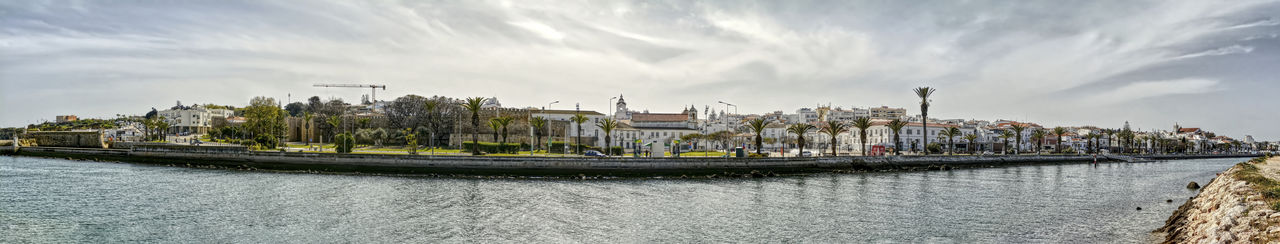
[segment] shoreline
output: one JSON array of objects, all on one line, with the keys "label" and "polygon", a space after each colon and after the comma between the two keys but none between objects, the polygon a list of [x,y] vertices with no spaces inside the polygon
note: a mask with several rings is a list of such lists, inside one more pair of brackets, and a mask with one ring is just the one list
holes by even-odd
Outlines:
[{"label": "shoreline", "polygon": [[1174,211],[1162,227],[1152,232],[1161,237],[1163,243],[1182,243],[1205,242],[1221,243],[1234,242],[1273,242],[1280,237],[1280,227],[1275,225],[1280,222],[1280,215],[1277,211],[1280,207],[1262,191],[1272,191],[1266,184],[1274,185],[1277,177],[1275,173],[1280,167],[1280,158],[1273,157],[1264,161],[1252,160],[1240,163],[1220,173],[1208,183],[1194,196],[1187,200]]},{"label": "shoreline", "polygon": [[[152,165],[251,170],[269,170],[318,173],[362,173],[404,175],[483,176],[610,177],[645,177],[668,176],[699,178],[740,177],[764,177],[776,175],[801,174],[831,172],[908,171],[1011,166],[1065,163],[1092,163],[1094,158],[1088,155],[1041,155],[933,156],[861,156],[798,158],[570,158],[397,155],[229,151],[214,147],[175,147],[162,150],[25,147],[15,151],[11,148],[2,149],[4,155],[75,159],[95,161],[113,161]],[[1130,162],[1135,159],[1150,160],[1163,160],[1203,158],[1254,157],[1259,155],[1166,155],[1097,157],[1097,162]]]}]

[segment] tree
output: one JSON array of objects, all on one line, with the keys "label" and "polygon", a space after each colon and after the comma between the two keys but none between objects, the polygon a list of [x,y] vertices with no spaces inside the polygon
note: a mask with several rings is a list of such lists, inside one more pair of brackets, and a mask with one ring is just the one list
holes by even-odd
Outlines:
[{"label": "tree", "polygon": [[1055,146],[1055,152],[1058,153],[1062,153],[1061,147],[1062,141],[1062,137],[1066,132],[1067,134],[1067,129],[1063,127],[1056,127],[1052,129],[1051,133],[1056,137]]},{"label": "tree", "polygon": [[968,147],[968,148],[971,153],[972,154],[976,154],[976,146],[975,142],[978,137],[976,134],[969,134],[964,136],[964,140],[965,139],[969,142]]},{"label": "tree", "polygon": [[466,99],[465,103],[461,105],[464,109],[468,110],[471,114],[472,134],[473,141],[471,150],[473,155],[480,155],[478,140],[479,122],[479,112],[482,106],[487,99],[482,97],[472,97]]},{"label": "tree", "polygon": [[[936,91],[936,89],[928,87],[919,87],[914,89],[915,94],[921,99],[920,107],[922,120],[921,120],[924,136],[922,136],[922,145],[928,145],[927,141],[928,135],[927,125],[928,123],[927,115],[931,102],[928,98],[930,97],[932,93]],[[928,150],[925,150],[923,154],[928,155]]]},{"label": "tree", "polygon": [[146,119],[151,119],[156,117],[157,115],[158,117],[158,112],[153,106],[150,111],[145,114],[144,117]]},{"label": "tree", "polygon": [[493,139],[494,143],[499,141],[499,133],[502,127],[501,122],[496,116],[495,118],[491,118],[488,123],[489,127],[493,130]]},{"label": "tree", "polygon": [[[680,140],[683,141],[697,141],[705,139],[707,136],[702,134],[696,133],[690,133],[692,134],[687,134],[680,136]],[[694,150],[696,150],[696,144]]]},{"label": "tree", "polygon": [[423,105],[429,100],[424,97],[416,95],[405,95],[394,100],[388,104],[384,109],[387,120],[392,128],[415,128],[421,125],[427,113],[426,109]]},{"label": "tree", "polygon": [[747,124],[748,128],[752,130],[755,135],[754,140],[757,151],[756,154],[762,154],[763,139],[762,134],[763,134],[763,130],[771,124],[771,121],[766,120],[763,118],[758,118],[749,120]]},{"label": "tree", "polygon": [[854,120],[852,125],[859,130],[859,137],[861,145],[862,156],[867,156],[867,152],[866,143],[867,137],[866,133],[868,128],[871,127],[871,120],[867,117],[859,117]]},{"label": "tree", "polygon": [[832,156],[837,156],[837,136],[841,133],[848,132],[848,125],[834,120],[830,120],[832,121],[827,121],[823,128],[820,129],[820,132],[829,135],[831,138],[831,142]]},{"label": "tree", "polygon": [[900,137],[901,131],[908,123],[900,119],[894,119],[888,123],[888,126],[894,135],[894,151],[895,155],[900,155],[901,148]]},{"label": "tree", "polygon": [[309,146],[311,139],[311,135],[310,131],[312,122],[313,122],[314,114],[310,112],[303,112],[303,122],[302,124],[304,140],[305,145]]},{"label": "tree", "polygon": [[536,140],[535,145],[536,147],[541,148],[542,146],[540,142],[548,122],[546,118],[539,116],[535,117],[531,117],[529,123],[533,128]]},{"label": "tree", "polygon": [[954,137],[959,136],[963,134],[958,128],[954,127],[949,128],[942,131],[942,135],[946,136],[948,139],[948,155],[953,155],[955,146],[954,141]]},{"label": "tree", "polygon": [[1043,148],[1042,145],[1047,133],[1043,130],[1037,129],[1033,129],[1033,130],[1029,138],[1035,141],[1037,156],[1038,156]]},{"label": "tree", "polygon": [[1003,138],[1002,149],[1002,154],[1007,154],[1009,150],[1008,148],[1009,144],[1009,138],[1014,137],[1014,133],[1008,130],[1006,130],[999,136],[1002,140]]},{"label": "tree", "polygon": [[426,100],[423,107],[426,111],[426,122],[430,131],[430,135],[427,142],[428,146],[431,150],[434,150],[434,135],[437,129],[435,121],[433,116],[437,109],[440,103],[435,100]]},{"label": "tree", "polygon": [[611,146],[612,148],[611,139],[611,132],[618,126],[618,122],[610,118],[606,118],[597,122],[597,126],[604,132],[605,136],[605,147],[604,147],[606,155],[611,155]]},{"label": "tree", "polygon": [[417,148],[418,144],[417,140],[416,133],[414,133],[412,129],[406,128],[405,130],[404,128],[406,146],[410,155],[417,155]]},{"label": "tree", "polygon": [[579,113],[574,115],[574,116],[570,118],[571,121],[577,124],[576,129],[577,133],[575,137],[576,140],[575,153],[580,154],[582,153],[581,136],[582,138],[582,124],[587,122],[590,119]]},{"label": "tree", "polygon": [[285,128],[283,125],[285,111],[277,107],[277,103],[273,98],[263,97],[256,97],[250,100],[250,104],[245,111],[246,123],[244,124],[251,134],[255,135],[256,143],[264,148],[275,148],[279,143],[278,133],[284,132]]},{"label": "tree", "polygon": [[[337,115],[331,115],[325,120],[326,124],[330,126],[331,133],[329,134],[334,134],[333,142],[338,143],[337,137],[336,139],[337,134],[338,133],[336,133],[341,124],[341,120],[339,116]],[[354,137],[351,137],[352,141],[354,141]]]},{"label": "tree", "polygon": [[507,143],[508,135],[508,129],[513,119],[512,117],[502,116],[504,117],[500,117],[496,118],[498,123],[501,127],[501,131],[502,137],[501,145],[505,145]]},{"label": "tree", "polygon": [[731,132],[722,130],[723,131],[718,131],[708,135],[707,138],[713,141],[719,142],[725,148],[727,155],[729,152],[729,143],[733,140],[733,135]]},{"label": "tree", "polygon": [[1015,132],[1015,137],[1014,154],[1016,155],[1020,154],[1020,151],[1022,143],[1023,131],[1027,128],[1023,125],[1019,124],[1015,122],[1011,125],[1011,129]]},{"label": "tree", "polygon": [[[292,116],[297,117],[301,115],[305,112],[306,106],[306,105],[300,102],[293,102],[285,106],[285,110],[288,111],[289,115]],[[206,106],[207,108],[211,106]]]}]

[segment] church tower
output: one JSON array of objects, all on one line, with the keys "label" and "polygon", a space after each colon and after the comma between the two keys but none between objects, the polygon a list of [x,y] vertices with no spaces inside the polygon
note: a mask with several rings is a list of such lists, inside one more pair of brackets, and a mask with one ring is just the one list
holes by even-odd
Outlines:
[{"label": "church tower", "polygon": [[618,100],[616,104],[616,110],[614,116],[616,120],[630,120],[631,118],[628,108],[626,107],[626,103],[624,97],[620,94]]}]

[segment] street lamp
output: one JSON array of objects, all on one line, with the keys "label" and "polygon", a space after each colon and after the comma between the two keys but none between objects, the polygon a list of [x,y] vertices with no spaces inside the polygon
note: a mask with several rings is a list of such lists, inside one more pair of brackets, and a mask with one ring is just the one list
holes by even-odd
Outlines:
[{"label": "street lamp", "polygon": [[609,113],[610,117],[613,117],[614,115],[614,105],[613,100],[618,98],[616,97],[616,95],[615,97],[610,98],[609,103],[609,109],[610,107]]},{"label": "street lamp", "polygon": [[[547,150],[544,156],[549,156],[550,154],[550,149],[552,144],[553,138],[551,131],[550,119],[549,118],[545,118],[548,124],[546,125],[545,125],[547,132],[548,139]],[[550,102],[547,106],[543,108],[543,112],[546,113],[546,109],[552,105],[559,103],[558,99],[557,101]]]},{"label": "street lamp", "polygon": [[734,108],[734,114],[738,114],[737,105],[732,104],[721,101],[719,101],[717,102],[726,105],[726,109],[727,111],[729,106],[733,106]]}]

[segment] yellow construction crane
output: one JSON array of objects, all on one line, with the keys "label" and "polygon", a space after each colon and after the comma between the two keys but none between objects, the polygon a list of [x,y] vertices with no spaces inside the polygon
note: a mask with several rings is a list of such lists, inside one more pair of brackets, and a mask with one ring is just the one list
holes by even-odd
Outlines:
[{"label": "yellow construction crane", "polygon": [[348,88],[371,88],[371,102],[377,103],[376,96],[376,92],[377,88],[382,88],[383,90],[387,89],[385,85],[371,84],[315,84],[314,87],[325,87]]}]

